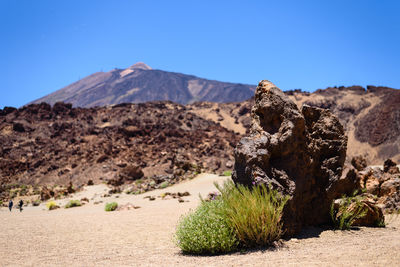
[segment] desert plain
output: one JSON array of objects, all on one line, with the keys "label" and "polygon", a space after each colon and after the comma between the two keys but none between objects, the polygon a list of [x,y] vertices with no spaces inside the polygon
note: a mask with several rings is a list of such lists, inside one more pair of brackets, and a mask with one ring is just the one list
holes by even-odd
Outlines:
[{"label": "desert plain", "polygon": [[[397,266],[400,261],[400,216],[386,216],[386,228],[359,227],[349,231],[337,231],[327,228],[307,228],[293,238],[281,241],[278,247],[252,250],[214,256],[196,256],[184,255],[174,243],[174,232],[180,217],[196,207],[200,202],[199,194],[204,197],[209,193],[215,191],[214,182],[220,183],[229,178],[212,174],[201,174],[194,179],[169,187],[137,195],[120,194],[102,197],[109,189],[103,184],[86,187],[81,191],[65,199],[56,200],[57,204],[63,206],[71,199],[89,198],[89,203],[81,207],[48,211],[44,203],[37,207],[28,206],[21,212],[14,208],[11,213],[4,207],[0,209],[1,226],[0,237],[0,266]],[[108,212],[104,210],[105,203],[115,201],[120,205],[130,203],[141,208],[136,209]],[[159,197],[167,192],[174,193],[187,191],[191,195],[183,197],[184,202],[180,202],[176,199]],[[149,201],[149,196],[154,196],[155,200]]]}]

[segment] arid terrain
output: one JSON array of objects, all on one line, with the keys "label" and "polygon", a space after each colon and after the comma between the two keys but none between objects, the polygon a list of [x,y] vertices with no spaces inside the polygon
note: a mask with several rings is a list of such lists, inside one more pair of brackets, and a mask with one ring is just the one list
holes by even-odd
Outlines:
[{"label": "arid terrain", "polygon": [[[173,234],[180,217],[199,204],[199,192],[203,197],[215,190],[212,182],[228,179],[235,165],[234,150],[241,138],[250,133],[249,129],[255,125],[251,115],[254,98],[243,102],[227,103],[198,102],[182,105],[167,101],[159,101],[136,104],[128,103],[84,108],[61,102],[50,105],[45,103],[33,104],[19,108],[6,107],[0,111],[0,198],[3,202],[0,214],[3,223],[0,235],[2,260],[1,265],[29,266],[102,265],[130,266],[134,265],[205,265],[216,266],[303,265],[396,266],[400,259],[400,221],[396,215],[386,215],[386,228],[361,228],[348,231],[334,231],[327,228],[304,228],[292,238],[284,241],[275,249],[249,251],[211,257],[183,255],[173,241]],[[400,187],[399,171],[396,166],[400,159],[400,133],[399,116],[400,90],[371,86],[366,89],[357,86],[325,89],[310,93],[297,90],[285,92],[294,103],[290,105],[293,109],[304,104],[316,107],[329,108],[339,121],[331,115],[319,122],[320,127],[334,121],[339,125],[342,151],[330,145],[326,150],[332,164],[339,159],[333,152],[341,154],[342,161],[335,170],[337,174],[335,180],[351,189],[362,187],[375,196],[374,205],[387,211],[397,213]],[[83,207],[48,211],[44,203],[53,198],[62,208],[70,199],[89,200]],[[5,207],[10,198],[23,199],[27,205],[22,212],[15,210],[11,213]],[[104,204],[115,200],[123,210],[111,212],[104,212]],[[316,137],[328,140],[330,135],[317,129]],[[384,170],[367,168],[367,165],[385,165]],[[352,169],[347,169],[354,156],[362,156],[352,163]],[[317,162],[322,157],[316,156],[309,162]],[[180,194],[178,199],[166,192]],[[278,152],[275,163],[282,159]],[[345,159],[347,163],[346,170],[342,172]],[[310,127],[307,134],[313,134]],[[384,161],[391,157],[394,161]]]},{"label": "arid terrain", "polygon": [[[203,174],[196,178],[171,187],[135,196],[123,194],[107,198],[100,197],[107,189],[105,185],[87,186],[83,191],[64,200],[57,200],[57,204],[65,204],[68,199],[79,199],[87,196],[91,201],[82,207],[47,211],[44,204],[37,207],[27,207],[21,212],[14,210],[10,213],[5,207],[0,209],[2,228],[0,239],[1,266],[105,266],[235,266],[397,266],[400,259],[400,217],[386,217],[387,228],[361,228],[349,231],[336,231],[319,228],[307,228],[297,236],[285,241],[276,250],[254,250],[249,252],[215,256],[193,256],[183,255],[172,240],[176,225],[181,215],[196,207],[199,202],[198,194],[205,196],[214,190],[213,181],[221,182],[229,178],[208,174]],[[137,209],[109,212],[104,212],[104,203],[116,200],[120,205],[128,202],[141,207]],[[166,192],[187,192],[191,195],[182,198],[186,201],[181,203],[172,198],[162,200],[159,196]],[[155,200],[151,201],[145,196],[156,196]],[[104,202],[96,205],[92,203],[99,200]]]},{"label": "arid terrain", "polygon": [[[138,173],[143,172],[143,177],[158,184],[167,181],[171,183],[200,172],[222,173],[233,168],[233,151],[239,139],[248,131],[251,121],[250,117],[253,100],[243,102],[229,103],[198,102],[188,105],[181,105],[170,102],[151,102],[139,104],[122,104],[104,107],[84,108],[75,108],[70,105],[59,103],[53,106],[46,104],[34,104],[17,109],[7,107],[0,111],[0,184],[35,184],[66,185],[71,182],[77,187],[91,180],[95,183],[113,180],[124,182],[141,177],[120,177],[125,168],[137,168]],[[384,160],[391,158],[396,162],[400,162],[400,90],[371,86],[366,89],[359,87],[330,88],[312,93],[297,91],[285,92],[299,106],[305,104],[330,109],[339,119],[345,129],[348,140],[346,161],[350,162],[353,157],[361,155],[366,159],[368,165],[383,165]]]}]

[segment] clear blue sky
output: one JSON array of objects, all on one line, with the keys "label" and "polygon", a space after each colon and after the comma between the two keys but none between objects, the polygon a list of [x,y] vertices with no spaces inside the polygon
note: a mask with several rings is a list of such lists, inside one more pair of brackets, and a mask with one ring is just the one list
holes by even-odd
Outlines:
[{"label": "clear blue sky", "polygon": [[108,71],[114,68],[125,68],[141,60],[153,68],[196,75],[200,77],[225,81],[255,84],[262,79],[269,79],[283,90],[299,88],[310,91],[337,85],[372,84],[400,88],[400,1],[370,0],[321,1],[232,1],[172,1],[124,1],[113,0],[108,1],[70,0],[66,1],[0,0],[0,108],[7,106],[19,106],[52,92],[97,71]]}]

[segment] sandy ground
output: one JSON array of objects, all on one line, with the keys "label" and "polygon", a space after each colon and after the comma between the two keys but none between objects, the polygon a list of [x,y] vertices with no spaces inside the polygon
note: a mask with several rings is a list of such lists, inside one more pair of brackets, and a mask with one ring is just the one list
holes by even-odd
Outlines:
[{"label": "sandy ground", "polygon": [[[108,189],[103,185],[89,187],[74,198],[85,196],[96,200],[101,199],[105,202],[94,206],[93,201],[82,207],[47,211],[43,205],[36,207],[27,207],[21,212],[14,210],[11,214],[5,207],[0,210],[1,229],[0,234],[0,266],[175,266],[338,266],[399,266],[400,260],[400,217],[391,218],[386,228],[362,228],[350,231],[336,231],[308,228],[295,238],[285,241],[281,248],[274,250],[257,250],[249,252],[217,256],[183,256],[173,242],[173,234],[179,217],[198,205],[199,201],[198,194],[205,195],[214,190],[213,181],[221,182],[227,178],[204,174],[192,180],[172,187],[136,196],[122,194],[117,198],[103,198],[99,196]],[[142,197],[151,195],[156,196],[164,192],[182,192],[189,191],[191,196],[183,198],[190,202],[179,203],[176,199],[164,200],[157,198],[153,202]],[[120,205],[129,202],[141,207],[137,210],[104,212],[104,203],[116,200]],[[57,201],[63,205],[67,200]]]}]

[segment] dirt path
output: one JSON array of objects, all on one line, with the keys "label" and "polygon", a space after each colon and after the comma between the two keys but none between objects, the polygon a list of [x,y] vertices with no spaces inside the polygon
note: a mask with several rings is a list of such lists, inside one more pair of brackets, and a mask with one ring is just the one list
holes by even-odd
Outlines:
[{"label": "dirt path", "polygon": [[[0,211],[1,230],[0,235],[0,266],[162,266],[280,266],[284,265],[313,266],[396,266],[400,261],[400,217],[391,221],[386,228],[362,228],[357,231],[322,231],[316,228],[309,229],[296,238],[286,241],[281,249],[274,251],[254,251],[244,254],[239,253],[210,257],[182,255],[179,250],[173,243],[172,238],[176,224],[180,216],[198,205],[198,193],[204,196],[209,192],[214,191],[213,181],[222,181],[224,178],[213,175],[200,175],[200,177],[175,186],[137,196],[123,194],[118,198],[105,198],[103,203],[96,205],[92,202],[82,207],[49,211],[44,210],[44,206],[36,207],[28,207],[21,213],[17,211],[9,212],[4,207]],[[183,198],[190,202],[179,203],[176,199],[164,200],[157,198],[153,202],[142,197],[152,195],[156,196],[164,192],[178,192],[189,191],[191,196]],[[109,212],[104,212],[104,203],[114,200],[121,204],[129,202],[142,207],[136,210]],[[100,199],[100,194],[104,192],[105,186],[94,186],[79,195],[90,198],[97,194],[96,199]]]}]

